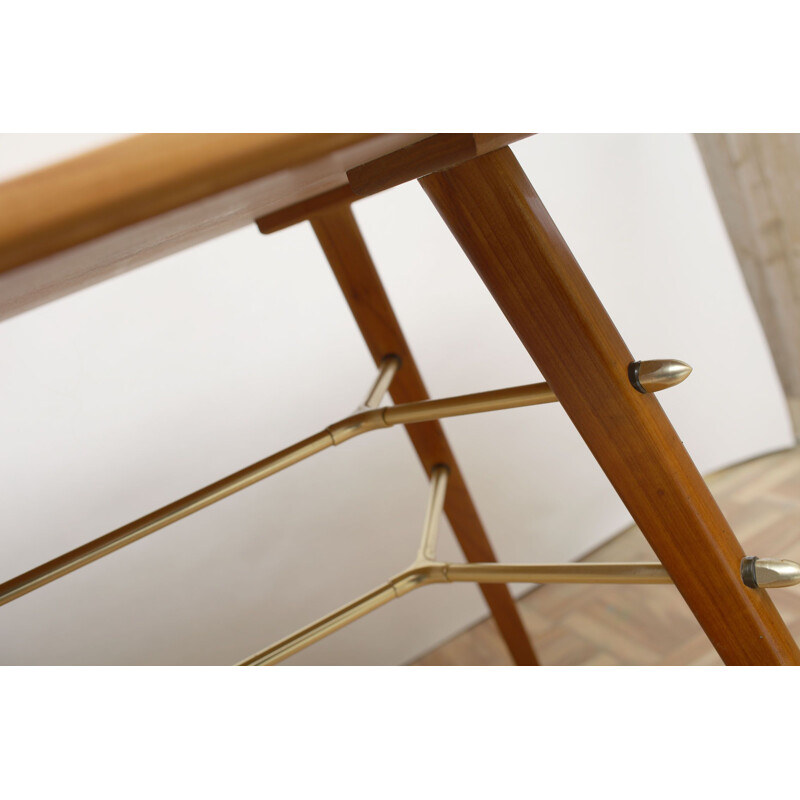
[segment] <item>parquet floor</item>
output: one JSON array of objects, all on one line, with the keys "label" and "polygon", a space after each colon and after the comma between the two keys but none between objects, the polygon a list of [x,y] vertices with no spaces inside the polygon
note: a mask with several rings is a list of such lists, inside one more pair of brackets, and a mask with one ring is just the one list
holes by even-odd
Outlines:
[{"label": "parquet floor", "polygon": [[[552,585],[536,587],[518,602],[521,612],[543,665],[718,665],[722,663],[674,586]],[[708,484],[748,555],[787,558],[800,562],[800,448],[769,455],[725,470],[707,478]],[[511,664],[492,620],[488,619],[458,635],[415,663],[422,665],[502,665]],[[620,534],[587,557],[585,561],[646,561],[657,560],[639,530],[635,526]],[[800,641],[800,586],[771,590],[772,598],[796,638]]]}]

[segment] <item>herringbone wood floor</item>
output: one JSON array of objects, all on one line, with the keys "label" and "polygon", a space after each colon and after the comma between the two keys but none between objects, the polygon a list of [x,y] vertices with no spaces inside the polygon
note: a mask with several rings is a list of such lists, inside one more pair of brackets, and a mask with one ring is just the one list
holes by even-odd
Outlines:
[{"label": "herringbone wood floor", "polygon": [[[543,665],[717,665],[722,663],[674,586],[630,586],[552,585],[535,588],[518,602],[521,612]],[[710,476],[707,482],[748,555],[787,558],[800,562],[800,448],[765,456]],[[416,662],[420,665],[502,665],[511,664],[492,620],[488,619],[462,633]],[[657,561],[639,529],[633,526],[588,556],[585,561]],[[800,587],[772,590],[772,597],[795,637],[800,639]]]}]

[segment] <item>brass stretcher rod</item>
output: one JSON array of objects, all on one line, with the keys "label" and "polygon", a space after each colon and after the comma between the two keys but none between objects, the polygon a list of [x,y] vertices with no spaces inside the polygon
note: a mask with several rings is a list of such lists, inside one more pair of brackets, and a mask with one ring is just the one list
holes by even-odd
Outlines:
[{"label": "brass stretcher rod", "polygon": [[[375,382],[365,402],[354,414],[295,444],[128,524],[5,582],[0,585],[0,606],[119,549],[330,447],[372,430],[468,414],[558,402],[557,398],[545,382],[441,399],[428,400],[377,408],[400,364],[399,359],[391,355],[383,359]],[[638,382],[648,391],[658,391],[681,383],[691,373],[691,367],[678,360],[639,361]],[[493,582],[487,577],[482,583]]]},{"label": "brass stretcher rod", "polygon": [[[461,582],[486,583],[558,583],[671,584],[672,580],[662,564],[636,562],[616,563],[526,564],[476,563],[456,564],[436,561],[436,540],[447,487],[448,468],[439,464],[432,472],[428,502],[420,547],[415,560],[410,566],[370,592],[240,662],[238,666],[262,666],[275,665],[387,603],[420,587],[436,583]],[[785,560],[746,558],[741,566],[744,580],[748,561],[755,581],[752,588],[787,586],[800,583],[800,565]]]},{"label": "brass stretcher rod", "polygon": [[564,564],[518,564],[484,563],[452,564],[439,562],[411,568],[398,574],[384,584],[284,639],[240,662],[239,666],[259,666],[274,665],[387,603],[417,588],[435,583],[461,582],[480,583],[550,583],[672,584],[671,579],[659,563],[586,563]]}]

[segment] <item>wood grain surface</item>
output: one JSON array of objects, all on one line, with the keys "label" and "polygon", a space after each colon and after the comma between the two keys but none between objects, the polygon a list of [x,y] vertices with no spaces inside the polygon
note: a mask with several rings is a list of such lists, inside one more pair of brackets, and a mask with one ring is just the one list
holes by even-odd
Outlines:
[{"label": "wood grain surface", "polygon": [[362,198],[354,192],[348,184],[277,210],[256,220],[257,227],[262,234],[269,234],[292,226],[309,219],[312,215],[345,203],[350,204]]},{"label": "wood grain surface", "polygon": [[382,156],[348,171],[349,184],[356,195],[366,196],[423,176],[435,171],[439,171],[526,137],[531,134],[495,134],[439,133]]},{"label": "wood grain surface", "polygon": [[431,134],[152,134],[135,136],[0,184],[0,320],[247,224],[261,216],[347,184],[347,170],[420,140]]},{"label": "wood grain surface", "polygon": [[638,393],[630,384],[627,372],[632,356],[511,151],[506,147],[419,181],[471,261],[673,580],[720,656],[728,664],[799,664],[800,651],[766,591],[745,588],[738,573],[744,552],[654,395]]},{"label": "wood grain surface", "polygon": [[451,166],[526,137],[531,134],[436,134],[348,171],[348,186],[335,189],[277,210],[256,220],[259,230],[265,234],[274,232],[308,219],[310,215],[346,202],[351,203],[362,198],[399,184]]},{"label": "wood grain surface", "polygon": [[[428,394],[349,205],[341,205],[311,217],[313,228],[346,298],[376,364],[386,355],[395,354],[402,358],[402,364],[391,385],[391,395],[396,404],[427,399]],[[445,512],[465,557],[470,561],[496,561],[495,555],[454,456],[439,422],[426,422],[406,426],[409,437],[429,477],[435,464],[446,464],[450,471],[445,507]],[[505,585],[488,585],[480,587],[502,636],[515,662],[520,665],[537,665],[537,659],[509,590]]]}]

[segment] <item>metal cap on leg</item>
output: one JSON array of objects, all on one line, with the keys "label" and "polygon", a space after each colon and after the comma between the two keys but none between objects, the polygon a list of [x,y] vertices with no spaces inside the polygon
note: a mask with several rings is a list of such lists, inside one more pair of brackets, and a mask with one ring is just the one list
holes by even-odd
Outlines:
[{"label": "metal cap on leg", "polygon": [[778,588],[792,586],[800,584],[800,564],[786,559],[764,559],[756,557],[745,557],[741,563],[741,575],[743,583],[748,587],[753,589],[764,588]]},{"label": "metal cap on leg", "polygon": [[658,360],[635,361],[629,364],[628,371],[628,377],[633,387],[639,392],[645,394],[674,386],[684,381],[692,373],[692,367],[684,362],[676,359],[662,359]]}]

